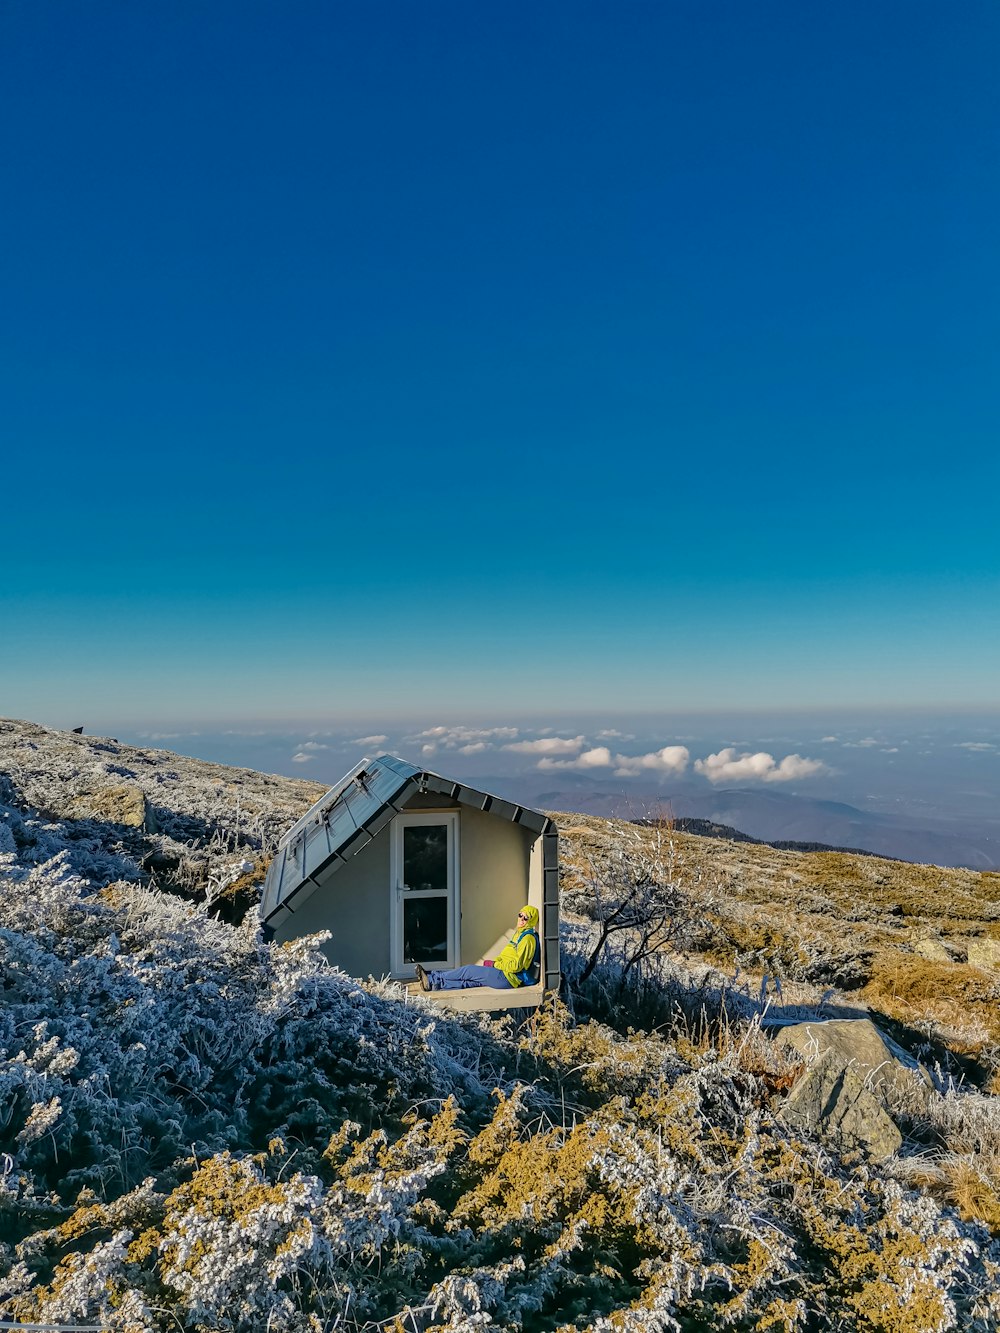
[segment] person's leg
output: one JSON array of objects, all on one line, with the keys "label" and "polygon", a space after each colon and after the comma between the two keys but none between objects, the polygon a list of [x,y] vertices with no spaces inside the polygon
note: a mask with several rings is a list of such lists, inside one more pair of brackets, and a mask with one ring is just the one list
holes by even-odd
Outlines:
[{"label": "person's leg", "polygon": [[481,987],[489,987],[499,989],[511,989],[510,983],[500,969],[480,965],[470,964],[458,968],[426,972],[433,990],[448,990]]}]

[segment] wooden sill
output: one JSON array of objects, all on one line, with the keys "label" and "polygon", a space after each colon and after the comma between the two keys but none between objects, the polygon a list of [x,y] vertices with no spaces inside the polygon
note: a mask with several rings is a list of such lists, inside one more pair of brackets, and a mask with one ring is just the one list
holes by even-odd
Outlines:
[{"label": "wooden sill", "polygon": [[469,1012],[537,1008],[546,993],[542,984],[502,990],[488,987],[478,987],[461,990],[423,992],[416,981],[403,985],[408,995],[415,995],[445,1008]]}]

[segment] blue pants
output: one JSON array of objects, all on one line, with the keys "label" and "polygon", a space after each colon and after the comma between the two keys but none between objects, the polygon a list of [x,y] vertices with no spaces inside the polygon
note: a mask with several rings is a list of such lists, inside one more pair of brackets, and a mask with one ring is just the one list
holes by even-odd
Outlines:
[{"label": "blue pants", "polygon": [[428,971],[427,975],[434,990],[452,990],[481,987],[490,987],[500,989],[511,989],[511,985],[500,969],[483,965],[471,964],[448,970]]}]

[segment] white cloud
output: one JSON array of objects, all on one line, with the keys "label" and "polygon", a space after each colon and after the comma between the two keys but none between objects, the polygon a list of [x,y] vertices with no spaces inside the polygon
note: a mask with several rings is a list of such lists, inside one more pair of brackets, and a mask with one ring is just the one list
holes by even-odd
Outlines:
[{"label": "white cloud", "polygon": [[559,755],[574,754],[582,750],[586,742],[582,735],[571,739],[555,737],[548,737],[505,744],[502,748],[509,751],[527,754]]},{"label": "white cloud", "polygon": [[327,744],[309,740],[300,745],[300,751],[314,751],[325,750],[330,748]]},{"label": "white cloud", "polygon": [[611,762],[610,752],[607,747],[595,747],[582,753],[575,762],[578,768],[585,768],[608,767]]},{"label": "white cloud", "polygon": [[882,752],[888,754],[894,754],[899,752],[899,747],[887,747],[883,748]]},{"label": "white cloud", "polygon": [[605,740],[630,740],[634,739],[634,735],[623,733],[614,729],[605,729],[596,733],[598,739]]},{"label": "white cloud", "polygon": [[648,771],[678,774],[685,772],[690,759],[690,752],[684,745],[665,746],[657,751],[638,756],[615,755],[616,770],[615,776],[633,776]]},{"label": "white cloud", "polygon": [[984,752],[995,750],[996,746],[992,743],[980,742],[963,742],[956,744],[956,748],[963,748],[971,751]]},{"label": "white cloud", "polygon": [[856,742],[843,742],[844,748],[870,748],[878,746],[880,743],[875,737],[867,737]]},{"label": "white cloud", "polygon": [[838,737],[834,735],[829,735],[821,738],[821,743],[835,743],[838,741]]},{"label": "white cloud", "polygon": [[695,762],[695,770],[712,782],[756,780],[771,782],[791,781],[820,774],[828,771],[822,762],[795,754],[788,755],[777,764],[772,755],[763,751],[752,754],[747,752],[740,754],[731,746]]},{"label": "white cloud", "polygon": [[383,745],[389,738],[385,735],[372,735],[355,739],[352,744],[362,747],[373,747]]},{"label": "white cloud", "polygon": [[607,747],[595,747],[582,753],[572,760],[560,760],[549,757],[542,757],[536,766],[540,770],[570,769],[583,770],[610,767],[612,763],[611,753]]},{"label": "white cloud", "polygon": [[467,744],[459,747],[459,753],[469,755],[479,753],[488,749],[489,747],[485,741],[480,741]]},{"label": "white cloud", "polygon": [[423,753],[434,753],[438,746],[451,750],[470,743],[509,740],[518,736],[519,730],[515,727],[474,728],[464,726],[450,726],[438,725],[406,738],[410,742],[423,741]]},{"label": "white cloud", "polygon": [[300,750],[292,756],[292,761],[298,763],[306,763],[311,761],[315,756]]},{"label": "white cloud", "polygon": [[822,774],[828,771],[826,765],[821,761],[801,756],[796,753],[784,757],[775,771],[767,774],[765,781],[790,781]]}]

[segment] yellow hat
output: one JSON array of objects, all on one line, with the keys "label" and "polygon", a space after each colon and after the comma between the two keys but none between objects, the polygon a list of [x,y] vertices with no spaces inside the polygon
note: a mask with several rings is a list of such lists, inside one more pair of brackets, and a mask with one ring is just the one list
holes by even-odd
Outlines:
[{"label": "yellow hat", "polygon": [[537,928],[539,921],[539,914],[538,909],[530,905],[525,905],[520,911],[519,915],[523,916],[526,926],[533,929]]}]

